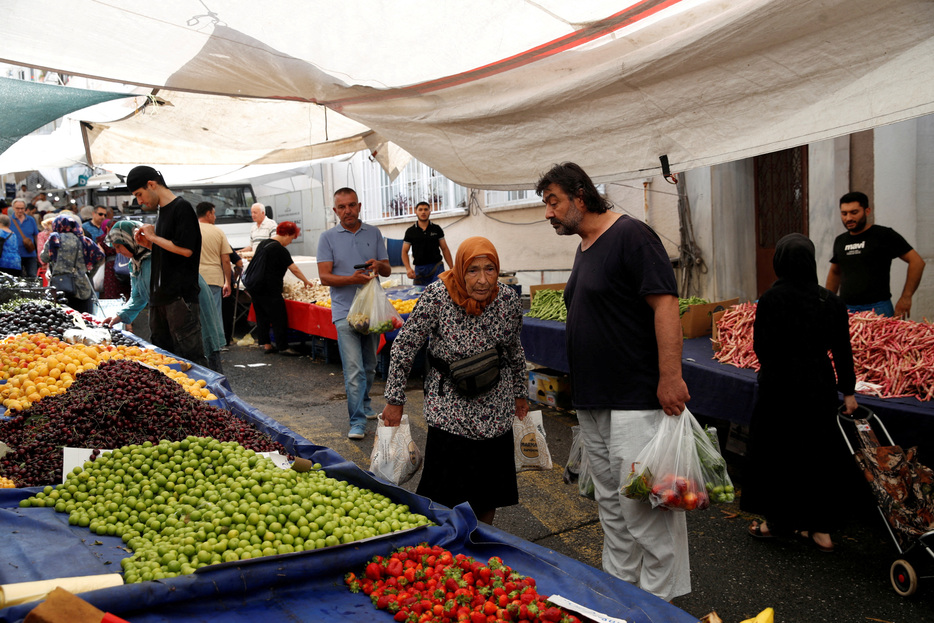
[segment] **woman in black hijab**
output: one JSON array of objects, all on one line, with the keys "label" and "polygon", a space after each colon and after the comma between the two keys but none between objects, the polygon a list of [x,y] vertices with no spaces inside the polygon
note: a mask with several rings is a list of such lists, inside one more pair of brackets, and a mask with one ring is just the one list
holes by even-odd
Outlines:
[{"label": "woman in black hijab", "polygon": [[855,378],[846,306],[836,295],[818,285],[814,244],[803,234],[789,234],[777,243],[772,263],[778,279],[758,302],[754,327],[754,347],[759,363],[757,403],[752,418],[748,481],[741,494],[741,509],[764,516],[767,520],[751,524],[748,533],[757,538],[796,534],[821,551],[834,551],[830,533],[839,514],[839,493],[847,479],[856,477],[845,470],[847,463],[835,416],[840,403],[837,390],[844,395],[844,412],[850,414],[858,407],[854,396]]}]

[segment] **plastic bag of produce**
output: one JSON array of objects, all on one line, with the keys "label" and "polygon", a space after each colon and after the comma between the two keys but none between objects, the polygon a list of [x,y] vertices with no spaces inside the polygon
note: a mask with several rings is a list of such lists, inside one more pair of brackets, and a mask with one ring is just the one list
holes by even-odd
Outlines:
[{"label": "plastic bag of produce", "polygon": [[405,483],[417,472],[422,462],[422,456],[411,435],[408,416],[404,413],[399,426],[385,426],[380,413],[373,449],[371,453],[371,462],[369,470],[377,477],[397,485]]},{"label": "plastic bag of produce", "polygon": [[705,433],[691,413],[686,409],[680,416],[664,416],[655,435],[630,466],[631,470],[626,482],[621,488],[621,493],[631,499],[647,501],[655,508],[660,506],[672,510],[698,510],[708,508],[710,501],[705,484],[703,468],[699,455],[696,430],[707,439]]},{"label": "plastic bag of produce", "polygon": [[397,312],[380,286],[378,279],[374,278],[365,285],[358,289],[352,302],[347,318],[349,324],[358,332],[363,334],[386,333],[402,327],[403,321],[401,315]]},{"label": "plastic bag of produce", "polygon": [[716,427],[705,427],[702,431],[698,425],[694,430],[698,455],[700,460],[706,489],[711,503],[726,503],[733,502],[735,498],[734,486],[727,471],[727,465],[719,450],[719,444]]},{"label": "plastic bag of produce", "polygon": [[524,419],[515,418],[513,427],[514,439],[514,451],[516,470],[518,472],[530,470],[551,470],[553,465],[549,450],[547,445],[541,411],[530,411]]},{"label": "plastic bag of produce", "polygon": [[568,485],[577,482],[580,495],[590,499],[595,499],[594,487],[589,464],[588,456],[583,446],[583,440],[579,425],[572,427],[572,440],[570,448],[568,461],[564,473],[564,480]]},{"label": "plastic bag of produce", "polygon": [[571,428],[572,438],[569,453],[569,457],[564,470],[563,479],[566,484],[570,484],[578,481],[581,470],[581,464],[584,456],[583,449],[583,444],[579,426],[574,426]]},{"label": "plastic bag of produce", "polygon": [[591,469],[589,463],[589,458],[586,451],[583,450],[580,467],[580,473],[578,479],[578,487],[580,495],[591,500],[595,500],[595,492]]}]

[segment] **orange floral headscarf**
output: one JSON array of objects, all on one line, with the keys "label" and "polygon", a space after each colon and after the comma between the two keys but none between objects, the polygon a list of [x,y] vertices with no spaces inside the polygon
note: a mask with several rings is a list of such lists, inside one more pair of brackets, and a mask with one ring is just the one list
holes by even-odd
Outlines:
[{"label": "orange floral headscarf", "polygon": [[496,298],[499,287],[498,283],[494,284],[490,298],[483,302],[479,302],[469,296],[466,287],[466,272],[468,267],[475,258],[482,256],[486,256],[492,261],[498,273],[500,268],[499,258],[496,250],[492,243],[486,238],[477,236],[464,240],[458,248],[453,269],[444,272],[439,275],[439,279],[443,281],[454,303],[464,308],[469,315],[480,315],[487,304]]}]

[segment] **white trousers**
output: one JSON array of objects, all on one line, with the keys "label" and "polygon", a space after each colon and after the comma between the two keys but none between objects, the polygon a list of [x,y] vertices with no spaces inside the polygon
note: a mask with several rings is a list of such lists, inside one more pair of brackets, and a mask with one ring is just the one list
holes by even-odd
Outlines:
[{"label": "white trousers", "polygon": [[690,592],[690,571],[685,512],[653,509],[648,502],[631,500],[620,494],[621,485],[625,483],[634,460],[655,434],[662,418],[669,417],[661,409],[645,411],[577,410],[582,437],[592,471],[595,494],[604,533],[603,569],[608,573],[633,584],[667,601]]}]

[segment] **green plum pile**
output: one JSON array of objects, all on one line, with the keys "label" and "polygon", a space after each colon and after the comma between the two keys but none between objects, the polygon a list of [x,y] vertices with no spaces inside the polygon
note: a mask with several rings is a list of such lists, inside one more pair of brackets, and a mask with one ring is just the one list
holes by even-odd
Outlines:
[{"label": "green plum pile", "polygon": [[20,503],[23,507],[50,507],[69,514],[69,524],[88,528],[96,534],[120,536],[134,554],[120,561],[128,584],[188,574],[208,565],[322,548],[430,524],[429,520],[380,494],[328,476],[318,463],[310,472],[281,469],[270,460],[234,442],[221,442],[211,438],[189,437],[182,440],[126,446],[104,454],[69,473],[64,483],[44,490]]},{"label": "green plum pile", "polygon": [[61,482],[63,463],[62,446],[103,449],[164,440],[181,440],[191,435],[211,437],[223,441],[235,441],[252,450],[286,453],[283,446],[227,410],[216,407],[191,395],[180,385],[158,370],[128,359],[103,361],[97,368],[80,373],[65,393],[46,397],[16,415],[12,420],[0,422],[0,437],[12,450],[0,459],[0,474],[12,479],[21,487],[38,486]]}]

